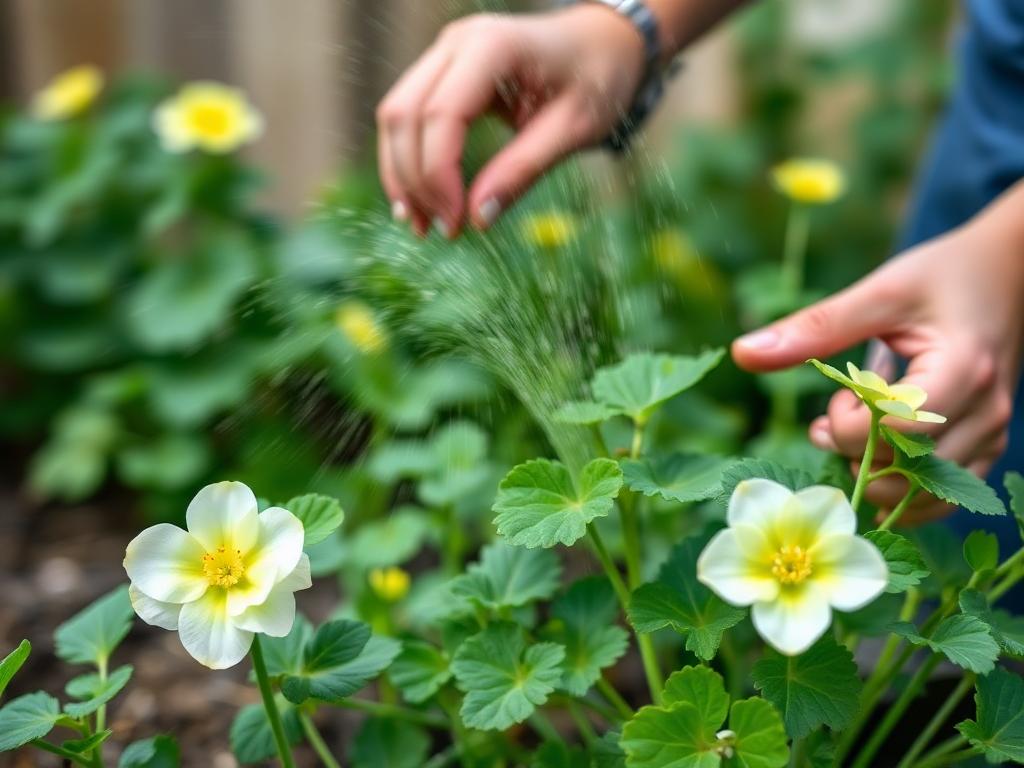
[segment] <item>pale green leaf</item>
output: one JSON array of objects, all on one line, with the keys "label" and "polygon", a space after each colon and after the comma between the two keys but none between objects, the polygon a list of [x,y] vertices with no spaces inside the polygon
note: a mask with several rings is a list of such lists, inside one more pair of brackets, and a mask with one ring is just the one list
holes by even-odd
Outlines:
[{"label": "pale green leaf", "polygon": [[724,631],[740,622],[746,614],[745,610],[728,605],[696,579],[696,560],[707,541],[707,537],[685,539],[674,548],[655,581],[643,585],[633,592],[628,609],[629,621],[638,632],[649,633],[669,626],[686,637],[686,647],[700,658],[709,660],[715,656]]},{"label": "pale green leaf", "polygon": [[414,556],[421,548],[430,527],[428,513],[421,509],[405,506],[390,512],[386,517],[365,523],[352,535],[349,555],[354,565],[363,570],[402,564]]},{"label": "pale green leaf", "polygon": [[88,663],[103,665],[129,631],[135,614],[129,599],[127,585],[122,585],[93,603],[57,628],[55,632],[55,653],[69,663]]},{"label": "pale green leaf", "polygon": [[304,662],[306,645],[311,641],[314,634],[314,629],[308,620],[302,615],[297,615],[287,636],[279,637],[261,636],[261,645],[268,674],[272,677],[288,674],[301,674]]},{"label": "pale green leaf", "polygon": [[959,596],[959,604],[963,613],[979,618],[987,625],[993,637],[1006,653],[1024,657],[1024,616],[1013,615],[1003,610],[991,608],[985,595],[976,589],[964,589]]},{"label": "pale green leaf", "polygon": [[430,699],[452,676],[448,656],[441,650],[426,642],[415,640],[408,640],[403,643],[403,649],[389,669],[389,677],[407,701],[417,704]]},{"label": "pale green leaf", "polygon": [[452,580],[451,590],[454,595],[473,601],[489,609],[495,610],[505,607],[516,607],[551,597],[558,588],[561,574],[561,566],[555,553],[544,549],[529,549],[519,546],[513,546],[502,540],[498,540],[482,549],[479,562],[469,565],[466,573]]},{"label": "pale green leaf", "polygon": [[927,646],[936,652],[942,653],[953,663],[979,674],[986,674],[993,669],[999,654],[999,646],[985,623],[976,616],[957,614],[944,619],[929,638],[922,637],[913,625],[907,622],[898,622],[891,627],[891,631],[904,637],[914,645]]},{"label": "pale green leaf", "polygon": [[722,677],[708,666],[686,666],[671,674],[665,684],[663,692],[663,705],[667,707],[681,703],[692,705],[697,711],[704,725],[704,731],[715,732],[725,720],[729,709],[729,698]]},{"label": "pale green leaf", "polygon": [[126,747],[122,754],[118,764],[118,768],[178,768],[180,764],[180,750],[174,739],[165,735],[159,735],[148,739],[135,742]]},{"label": "pale green leaf", "polygon": [[44,692],[36,692],[21,696],[10,701],[0,709],[0,752],[15,749],[35,739],[44,737],[52,730],[60,716],[60,706],[56,699]]},{"label": "pale green leaf", "polygon": [[880,433],[887,443],[908,457],[915,458],[932,453],[936,447],[933,439],[923,433],[912,433],[902,432],[883,423],[880,427]]},{"label": "pale green leaf", "polygon": [[926,455],[897,461],[901,471],[926,492],[944,501],[980,514],[996,516],[1006,514],[1005,507],[993,489],[970,471],[952,462],[941,459],[933,455]]},{"label": "pale green leaf", "polygon": [[802,739],[823,724],[836,732],[847,727],[858,712],[861,683],[851,652],[837,643],[831,636],[826,635],[805,652],[797,656],[786,656],[770,651],[753,666],[752,677],[755,688],[781,712],[788,734],[795,739]]},{"label": "pale green leaf", "polygon": [[598,370],[592,380],[592,389],[595,400],[611,408],[622,411],[638,422],[645,423],[655,408],[666,400],[693,386],[718,365],[725,353],[725,349],[716,349],[694,356],[677,356],[646,353],[633,354],[618,364]]},{"label": "pale green leaf", "polygon": [[982,572],[991,571],[999,565],[999,541],[997,535],[981,530],[975,530],[968,535],[964,542],[963,549],[964,559],[974,572]]},{"label": "pale green leaf", "polygon": [[10,681],[27,659],[31,651],[31,643],[27,640],[22,640],[20,644],[3,659],[0,663],[0,696],[1,698]]},{"label": "pale green leaf", "polygon": [[1022,538],[1024,538],[1024,475],[1018,472],[1012,471],[1006,473],[1004,477],[1004,485],[1008,493],[1010,504],[1010,508],[1016,519],[1020,533]]},{"label": "pale green leaf", "polygon": [[[260,763],[276,756],[277,752],[273,734],[264,707],[260,704],[252,704],[242,708],[233,722],[230,731],[230,741],[232,750],[240,763],[245,764]],[[302,741],[303,735],[297,709],[292,703],[277,695],[275,699],[281,717],[286,739],[293,746]]]},{"label": "pale green leaf", "polygon": [[543,459],[531,460],[514,468],[502,481],[493,509],[496,513],[495,522],[499,534],[506,537],[511,544],[529,547],[552,547],[559,543],[570,546],[586,534],[587,525],[596,518],[606,516],[612,508],[622,484],[622,471],[615,461],[601,458],[589,462],[581,472],[577,489],[567,468],[559,463]]},{"label": "pale green leaf", "polygon": [[624,727],[619,744],[626,754],[626,767],[631,768],[718,768],[723,760],[716,748],[716,727],[709,728],[696,707],[686,702],[674,704],[671,708],[648,706],[642,707]]},{"label": "pale green leaf", "polygon": [[781,768],[789,762],[789,751],[786,734],[781,718],[775,708],[766,700],[759,698],[749,698],[733,703],[730,713],[729,726],[736,734],[735,751],[735,764],[744,768]]},{"label": "pale green leaf", "polygon": [[999,667],[976,681],[976,719],[959,723],[956,727],[971,744],[982,749],[987,761],[992,764],[1001,764],[1007,761],[1024,764],[1024,679],[1019,675]]},{"label": "pale green leaf", "polygon": [[623,413],[620,410],[601,403],[590,401],[571,401],[564,404],[553,413],[553,420],[560,423],[581,425],[596,424]]},{"label": "pale green leaf", "polygon": [[886,561],[889,573],[889,578],[886,591],[890,593],[901,593],[920,584],[923,579],[931,574],[920,552],[912,542],[901,535],[890,531],[876,530],[865,533],[865,538],[870,541],[879,549]]},{"label": "pale green leaf", "polygon": [[708,455],[675,453],[655,459],[625,460],[621,462],[625,482],[629,488],[648,496],[659,496],[669,501],[684,503],[700,501],[715,497],[721,493],[721,482],[723,470],[733,462],[729,459]]},{"label": "pale green leaf", "polygon": [[71,717],[80,718],[91,714],[114,698],[127,684],[131,677],[133,672],[132,666],[126,665],[115,670],[103,681],[98,674],[87,674],[75,678],[68,683],[65,690],[72,697],[85,700],[78,702],[65,705],[64,712]]},{"label": "pale green leaf", "polygon": [[466,694],[461,710],[463,721],[469,727],[484,730],[503,730],[526,719],[536,707],[544,704],[562,678],[562,664],[565,654],[564,648],[554,643],[538,643],[528,647],[523,630],[515,624],[500,622],[492,624],[463,643],[454,654],[452,667],[458,686]]},{"label": "pale green leaf", "polygon": [[66,740],[61,743],[61,747],[66,750],[81,755],[92,751],[99,747],[112,735],[113,731],[109,729],[93,733],[83,738]]},{"label": "pale green leaf", "polygon": [[336,499],[318,494],[305,494],[291,499],[283,506],[301,521],[305,530],[304,546],[310,546],[322,541],[332,534],[342,523],[344,519],[344,513],[342,507]]},{"label": "pale green leaf", "polygon": [[583,696],[601,675],[603,669],[612,665],[625,653],[628,645],[628,633],[614,623],[619,609],[611,584],[604,577],[593,577],[574,582],[565,593],[557,598],[551,606],[551,621],[543,634],[544,638],[558,643],[565,647],[564,675],[560,686],[574,696]]}]

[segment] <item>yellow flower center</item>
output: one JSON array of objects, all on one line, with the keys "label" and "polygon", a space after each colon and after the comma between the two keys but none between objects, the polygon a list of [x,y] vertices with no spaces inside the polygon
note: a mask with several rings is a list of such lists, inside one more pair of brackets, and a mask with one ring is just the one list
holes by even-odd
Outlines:
[{"label": "yellow flower center", "polygon": [[772,574],[783,585],[797,584],[805,580],[813,572],[809,553],[802,547],[798,545],[790,546],[785,544],[777,551],[772,564]]},{"label": "yellow flower center", "polygon": [[199,135],[212,138],[219,138],[228,134],[232,129],[232,120],[223,105],[211,104],[194,105],[188,112],[188,121],[193,131]]},{"label": "yellow flower center", "polygon": [[244,567],[241,550],[229,550],[223,546],[214,551],[203,555],[203,572],[211,586],[230,587],[236,585],[244,575]]}]

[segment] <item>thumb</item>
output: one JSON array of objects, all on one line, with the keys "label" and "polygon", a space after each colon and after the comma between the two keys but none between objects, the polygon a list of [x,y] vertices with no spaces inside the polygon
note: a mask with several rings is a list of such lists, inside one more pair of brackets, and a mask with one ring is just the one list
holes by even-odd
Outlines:
[{"label": "thumb", "polygon": [[473,183],[469,196],[469,212],[474,225],[481,229],[486,229],[547,170],[569,153],[594,140],[592,121],[588,119],[589,112],[570,94],[566,94],[549,103],[527,122],[515,137],[482,169]]},{"label": "thumb", "polygon": [[761,329],[736,339],[732,345],[732,354],[736,364],[747,370],[757,372],[771,371],[796,365],[814,357],[825,358],[871,338],[884,335],[892,330],[902,315],[901,302],[894,300],[893,291],[885,287],[883,274],[876,272],[843,291]]}]

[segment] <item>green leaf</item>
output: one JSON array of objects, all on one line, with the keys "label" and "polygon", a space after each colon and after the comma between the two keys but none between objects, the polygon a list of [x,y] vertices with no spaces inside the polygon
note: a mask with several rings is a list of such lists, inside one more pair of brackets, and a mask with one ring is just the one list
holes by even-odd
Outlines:
[{"label": "green leaf", "polygon": [[[232,750],[240,763],[249,764],[261,762],[277,756],[277,752],[273,734],[264,708],[261,703],[243,707],[233,721],[230,731],[230,741]],[[275,698],[281,717],[286,739],[293,746],[302,741],[303,736],[297,708],[278,694]]]},{"label": "green leaf", "polygon": [[568,746],[565,742],[547,741],[535,750],[529,768],[592,768],[590,757],[585,750]]},{"label": "green leaf", "polygon": [[625,754],[619,746],[620,733],[613,731],[607,731],[604,735],[591,745],[590,749],[593,762],[592,768],[625,768]]},{"label": "green leaf", "polygon": [[113,731],[109,729],[107,729],[93,733],[86,737],[82,738],[63,741],[61,745],[64,749],[77,754],[83,754],[92,751],[101,745],[112,735]]},{"label": "green leaf", "polygon": [[1024,616],[1016,616],[1002,610],[991,608],[984,594],[974,589],[964,589],[959,596],[960,610],[965,614],[977,617],[987,625],[993,637],[1006,653],[1019,656],[1024,655]]},{"label": "green leaf", "polygon": [[671,675],[665,683],[663,694],[663,704],[668,707],[682,703],[695,707],[707,731],[715,732],[725,720],[729,709],[729,696],[726,692],[724,682],[721,676],[709,667],[701,666],[686,666]]},{"label": "green leaf", "polygon": [[281,637],[262,636],[260,640],[268,676],[275,677],[286,674],[301,674],[305,656],[305,650],[314,635],[314,630],[308,619],[298,614],[287,636]]},{"label": "green leaf", "polygon": [[31,644],[27,639],[22,641],[19,645],[0,662],[0,696],[1,698],[10,681],[27,659],[31,651]]},{"label": "green leaf", "polygon": [[998,668],[977,680],[975,697],[976,707],[976,720],[966,720],[956,726],[962,735],[974,746],[981,748],[989,764],[1001,764],[1008,761],[1024,763],[1024,680],[1020,676],[1002,668]]},{"label": "green leaf", "polygon": [[313,545],[322,541],[332,534],[342,523],[344,519],[344,512],[340,504],[336,499],[318,494],[305,494],[291,499],[283,506],[301,521],[305,530],[304,546]]},{"label": "green leaf", "polygon": [[60,706],[56,699],[44,692],[36,692],[21,696],[8,702],[0,711],[0,752],[17,748],[35,739],[44,737],[52,730],[60,716]]},{"label": "green leaf", "polygon": [[686,637],[686,648],[701,658],[709,660],[715,656],[724,631],[740,622],[746,614],[745,610],[728,605],[696,579],[696,560],[709,537],[686,538],[674,548],[655,581],[642,585],[633,592],[628,609],[628,619],[638,632],[649,633],[669,626]]},{"label": "green leaf", "polygon": [[716,726],[708,727],[695,706],[688,703],[678,703],[670,708],[643,706],[624,727],[619,744],[626,753],[626,767],[631,768],[719,768],[724,752],[724,746],[717,746]]},{"label": "green leaf", "polygon": [[899,468],[925,491],[942,500],[980,514],[996,516],[1006,514],[1005,507],[993,489],[968,470],[952,462],[944,460],[932,455],[926,455],[915,458],[897,461]]},{"label": "green leaf", "polygon": [[889,572],[889,579],[886,591],[890,593],[901,593],[920,584],[923,579],[931,574],[918,548],[908,539],[890,531],[876,530],[867,532],[864,537],[871,542],[879,549],[886,561]]},{"label": "green leaf", "polygon": [[363,570],[386,567],[401,564],[413,557],[420,549],[429,530],[428,516],[424,510],[406,506],[395,510],[383,519],[374,520],[360,526],[350,539],[351,545],[350,557],[354,565]]},{"label": "green leaf", "polygon": [[92,663],[99,666],[104,664],[131,628],[134,614],[128,595],[128,585],[122,585],[93,603],[57,628],[55,632],[55,651],[58,656],[69,663]]},{"label": "green leaf", "polygon": [[962,556],[962,540],[945,524],[930,524],[905,531],[905,536],[915,543],[932,575],[922,582],[922,593],[937,595],[949,587],[959,589],[971,576],[971,572]]},{"label": "green leaf", "polygon": [[565,646],[564,674],[560,686],[574,696],[583,696],[598,679],[603,669],[612,665],[627,651],[628,635],[624,629],[614,624],[619,610],[611,584],[603,577],[593,577],[574,582],[565,593],[555,600],[551,607],[552,620],[543,633],[544,638]]},{"label": "green leaf", "polygon": [[394,639],[371,635],[367,624],[349,620],[338,620],[322,624],[306,647],[301,673],[283,675],[281,689],[286,698],[299,705],[309,697],[327,701],[339,701],[358,691],[392,662],[401,649],[401,644]]},{"label": "green leaf", "polygon": [[542,549],[529,549],[498,540],[482,549],[479,562],[468,566],[466,573],[455,578],[451,584],[451,590],[454,595],[474,601],[488,609],[495,610],[505,607],[516,607],[551,597],[559,587],[561,572],[561,566],[554,552]]},{"label": "green leaf", "polygon": [[1018,526],[1022,539],[1024,539],[1024,475],[1018,472],[1012,471],[1006,473],[1004,477],[1004,485],[1007,491],[1010,502],[1010,508],[1017,520]]},{"label": "green leaf", "polygon": [[777,711],[768,701],[758,698],[749,698],[734,703],[731,708],[729,726],[736,733],[735,752],[736,765],[746,768],[780,768],[788,763],[789,757],[786,734],[782,721]]},{"label": "green leaf", "polygon": [[745,480],[755,478],[763,478],[777,482],[795,491],[814,485],[818,482],[813,475],[805,470],[787,467],[771,460],[748,458],[734,463],[723,471],[721,479],[721,498],[726,504],[739,483]]},{"label": "green leaf", "polygon": [[503,730],[526,719],[536,707],[544,704],[563,676],[562,664],[565,654],[564,648],[554,643],[540,643],[527,647],[525,634],[519,626],[506,622],[497,622],[467,640],[456,651],[451,665],[459,688],[466,693],[460,715],[467,726],[484,730]]},{"label": "green leaf", "polygon": [[128,664],[117,669],[103,681],[98,674],[89,674],[76,677],[68,683],[65,690],[72,697],[85,700],[80,702],[70,703],[65,706],[64,712],[71,717],[80,718],[93,713],[116,696],[125,686],[131,678],[134,668]]},{"label": "green leaf", "polygon": [[657,406],[694,385],[719,364],[725,353],[725,349],[716,349],[694,356],[678,356],[641,353],[631,355],[618,364],[598,370],[592,380],[592,391],[596,400],[609,407],[625,413],[638,423],[644,423]]},{"label": "green leaf", "polygon": [[549,548],[559,543],[570,546],[586,534],[586,527],[594,519],[608,514],[622,485],[622,472],[617,463],[609,459],[599,458],[588,463],[580,473],[579,488],[575,487],[568,469],[560,463],[542,459],[531,460],[514,468],[501,482],[493,509],[497,514],[494,521],[499,534],[506,537],[512,545]]},{"label": "green leaf", "polygon": [[180,768],[180,751],[178,745],[174,739],[165,735],[158,735],[147,739],[135,742],[124,749],[117,768]]},{"label": "green leaf", "polygon": [[822,374],[866,399],[872,402],[877,399],[878,395],[876,391],[858,384],[845,374],[838,369],[828,364],[815,359],[810,359],[807,362],[817,368]]},{"label": "green leaf", "polygon": [[794,739],[802,739],[823,724],[835,731],[843,730],[857,714],[862,685],[851,652],[837,643],[831,636],[827,635],[802,654],[790,658],[769,650],[754,666],[751,674],[755,688],[781,712],[788,734]]},{"label": "green leaf", "polygon": [[999,563],[999,543],[997,535],[981,530],[975,530],[968,535],[964,542],[963,549],[964,559],[974,572],[983,572],[995,569]]},{"label": "green leaf", "polygon": [[447,655],[429,643],[416,640],[409,640],[404,642],[402,651],[389,669],[389,677],[402,693],[404,699],[415,704],[421,703],[432,697],[452,676]]},{"label": "green leaf", "polygon": [[564,404],[555,411],[552,417],[554,421],[561,423],[583,425],[596,424],[618,415],[622,415],[622,411],[601,403],[590,401],[571,401]]},{"label": "green leaf", "polygon": [[708,455],[675,453],[656,459],[625,460],[621,462],[625,482],[629,488],[648,496],[658,496],[669,501],[684,503],[700,501],[718,496],[721,492],[722,471],[733,462],[728,459]]},{"label": "green leaf", "polygon": [[987,625],[976,616],[957,614],[944,619],[929,639],[921,636],[910,622],[898,622],[891,627],[891,631],[904,637],[914,645],[930,647],[933,651],[942,653],[953,663],[979,674],[986,674],[993,669],[1000,650]]},{"label": "green leaf", "polygon": [[420,726],[391,718],[371,717],[365,721],[356,736],[351,753],[351,758],[355,768],[423,768],[431,742],[430,737]]},{"label": "green leaf", "polygon": [[930,454],[935,450],[935,443],[933,439],[923,433],[909,433],[903,432],[884,424],[880,424],[880,433],[887,443],[909,458],[914,458]]}]

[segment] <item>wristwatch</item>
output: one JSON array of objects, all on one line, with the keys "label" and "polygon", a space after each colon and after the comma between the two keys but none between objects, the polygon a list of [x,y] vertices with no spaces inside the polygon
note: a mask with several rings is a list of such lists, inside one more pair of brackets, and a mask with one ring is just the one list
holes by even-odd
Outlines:
[{"label": "wristwatch", "polygon": [[621,152],[628,148],[631,137],[654,109],[663,96],[666,78],[678,72],[678,63],[674,62],[666,68],[659,67],[661,55],[660,31],[657,18],[642,0],[586,0],[604,5],[622,15],[632,23],[641,37],[644,47],[644,72],[632,103],[620,122],[603,142],[605,146],[617,152]]}]

